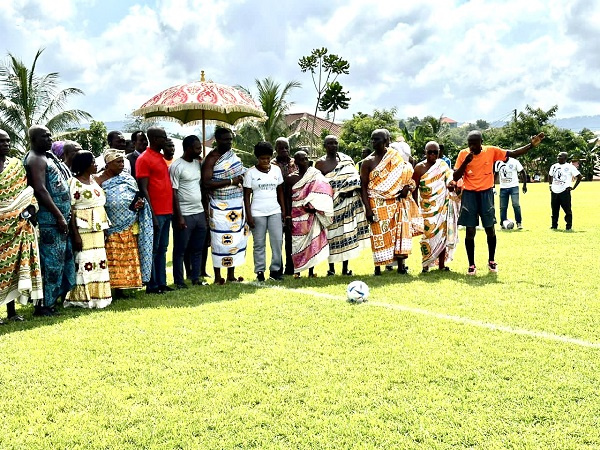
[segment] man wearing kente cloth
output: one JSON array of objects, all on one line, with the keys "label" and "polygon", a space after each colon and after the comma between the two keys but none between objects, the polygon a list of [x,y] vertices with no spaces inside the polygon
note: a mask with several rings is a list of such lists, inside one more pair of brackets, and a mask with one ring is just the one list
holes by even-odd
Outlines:
[{"label": "man wearing kente cloth", "polygon": [[409,193],[415,189],[416,185],[412,178],[413,172],[412,165],[405,161],[397,151],[389,147],[389,132],[384,129],[379,129],[372,132],[371,139],[374,152],[365,159],[361,167],[361,177],[362,197],[365,205],[366,217],[371,224],[371,241],[375,266],[375,275],[380,275],[382,266],[398,261],[398,273],[406,274],[408,269],[403,263],[412,250],[412,237],[422,234],[423,226],[423,221],[415,201]]},{"label": "man wearing kente cloth", "polygon": [[[217,147],[208,154],[202,164],[202,182],[204,187],[208,192],[209,201],[208,210],[212,255],[215,277],[215,284],[223,284],[227,281],[231,282],[244,281],[235,277],[235,267],[244,263],[248,235],[249,231],[244,212],[242,181],[245,170],[240,159],[232,150],[233,134],[228,128],[218,128],[215,132]],[[221,268],[227,268],[227,280],[223,279],[221,275]]]},{"label": "man wearing kente cloth", "polygon": [[424,222],[424,231],[421,240],[422,264],[422,271],[426,272],[437,264],[440,270],[450,270],[445,264],[452,260],[455,247],[455,239],[448,239],[457,235],[451,231],[456,229],[457,213],[450,214],[450,192],[454,189],[455,183],[452,177],[452,171],[443,159],[437,159],[440,151],[438,142],[430,141],[425,145],[426,159],[415,166],[413,178],[417,184],[420,197],[420,209]]},{"label": "man wearing kente cloth", "polygon": [[289,175],[286,181],[291,187],[291,199],[286,199],[288,203],[286,210],[291,211],[291,216],[286,216],[286,222],[292,231],[292,257],[294,264],[295,276],[299,277],[301,271],[309,269],[309,277],[315,277],[314,268],[318,263],[327,259],[329,255],[329,245],[327,237],[327,228],[333,222],[333,190],[327,181],[319,170],[309,165],[308,155],[303,151],[298,151],[294,157],[298,171]]},{"label": "man wearing kente cloth", "polygon": [[68,234],[68,224],[71,218],[71,208],[69,187],[67,181],[71,175],[69,170],[51,151],[52,140],[50,131],[45,127],[35,125],[28,130],[31,147],[24,160],[28,183],[32,187],[39,206],[37,217],[40,235],[39,246],[44,295],[43,305],[36,305],[34,315],[47,316],[57,314],[55,305],[59,297],[64,297],[75,286],[76,276],[74,258],[71,239]]},{"label": "man wearing kente cloth", "polygon": [[[15,313],[15,298],[23,305],[30,299],[37,305],[43,298],[43,291],[37,239],[35,229],[31,222],[37,210],[37,202],[34,196],[33,188],[27,185],[26,173],[21,160],[9,157],[10,143],[10,136],[4,131],[0,129],[0,305],[7,305],[8,320],[15,321],[22,321],[23,317]],[[0,325],[5,323],[0,319]]]},{"label": "man wearing kente cloth", "polygon": [[361,251],[369,245],[370,229],[365,216],[364,207],[361,197],[361,189],[360,176],[351,157],[338,152],[338,141],[336,136],[330,135],[324,138],[324,146],[327,154],[316,162],[315,167],[323,173],[333,190],[334,214],[333,223],[328,227],[327,232],[329,244],[329,269],[326,275],[330,276],[335,274],[335,262],[342,262],[342,274],[352,276],[352,271],[348,269],[348,261],[360,255]]}]

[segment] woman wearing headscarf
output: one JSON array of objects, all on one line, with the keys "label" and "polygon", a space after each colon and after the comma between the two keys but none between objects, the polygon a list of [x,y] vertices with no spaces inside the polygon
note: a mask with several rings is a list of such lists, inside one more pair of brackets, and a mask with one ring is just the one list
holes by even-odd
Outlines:
[{"label": "woman wearing headscarf", "polygon": [[140,288],[150,280],[152,260],[153,229],[150,208],[139,194],[136,180],[130,174],[123,172],[125,155],[123,150],[107,149],[104,153],[105,168],[96,178],[106,195],[105,209],[110,221],[110,227],[107,231],[108,238],[105,244],[109,265],[111,288],[118,289]]},{"label": "woman wearing headscarf", "polygon": [[64,302],[65,306],[78,306],[88,308],[103,308],[109,305],[112,300],[107,260],[105,248],[105,231],[110,225],[104,206],[106,201],[105,193],[92,176],[98,171],[93,154],[88,151],[80,151],[74,157],[72,163],[73,178],[69,179],[72,212],[70,228],[73,236],[73,246],[75,251],[76,285],[68,294]]}]

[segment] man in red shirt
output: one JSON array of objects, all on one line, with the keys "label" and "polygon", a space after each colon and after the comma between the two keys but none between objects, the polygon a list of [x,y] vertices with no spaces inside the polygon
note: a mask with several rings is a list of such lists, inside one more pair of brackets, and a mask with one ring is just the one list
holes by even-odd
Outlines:
[{"label": "man in red shirt", "polygon": [[545,136],[541,133],[531,139],[530,143],[515,150],[506,151],[494,146],[482,146],[482,133],[474,129],[467,136],[468,148],[461,150],[455,164],[454,181],[463,180],[463,188],[461,208],[458,224],[466,227],[465,245],[469,262],[468,275],[476,275],[476,270],[474,252],[475,245],[474,240],[480,217],[487,236],[488,252],[488,268],[490,272],[498,272],[497,265],[495,261],[496,237],[494,227],[496,222],[495,215],[493,190],[494,182],[494,161],[505,161],[510,157],[515,158],[524,154],[540,143]]},{"label": "man in red shirt", "polygon": [[141,194],[145,197],[151,208],[154,228],[153,247],[153,259],[151,277],[146,288],[146,293],[156,293],[161,294],[172,289],[166,285],[166,253],[169,241],[169,232],[173,211],[172,186],[167,166],[161,152],[167,143],[167,136],[164,128],[153,127],[148,129],[147,134],[149,146],[139,157],[136,162],[136,175]]}]

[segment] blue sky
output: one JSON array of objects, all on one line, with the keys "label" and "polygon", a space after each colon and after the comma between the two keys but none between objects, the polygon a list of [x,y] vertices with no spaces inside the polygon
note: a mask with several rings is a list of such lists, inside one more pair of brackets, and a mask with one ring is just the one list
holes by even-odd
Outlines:
[{"label": "blue sky", "polygon": [[350,74],[338,78],[351,97],[350,109],[338,114],[339,119],[350,118],[353,113],[396,107],[398,117],[445,115],[462,122],[482,118],[492,122],[528,105],[547,109],[558,103],[560,117],[600,114],[600,80],[598,76],[600,47],[600,2],[577,0],[501,0],[390,2],[359,0],[266,1],[262,0],[163,0],[149,1],[107,0],[4,0],[0,5],[2,53],[11,52],[29,64],[38,47],[46,47],[39,66],[40,72],[59,71],[65,86],[81,87],[87,95],[71,103],[103,121],[121,120],[154,94],[172,85],[198,79],[201,69],[214,81],[253,88],[255,79],[269,76],[281,84],[298,79],[304,87],[291,92],[292,112],[314,111],[315,94],[309,74],[300,73],[297,59],[322,46],[350,61]]}]

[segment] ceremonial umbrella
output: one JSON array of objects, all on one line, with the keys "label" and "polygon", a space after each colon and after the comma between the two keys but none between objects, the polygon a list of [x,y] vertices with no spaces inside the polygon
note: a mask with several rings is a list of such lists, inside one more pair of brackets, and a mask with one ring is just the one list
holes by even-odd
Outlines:
[{"label": "ceremonial umbrella", "polygon": [[[205,140],[205,126],[206,122],[235,125],[249,119],[256,118],[264,120],[266,116],[260,105],[255,102],[246,92],[233,87],[204,80],[204,70],[200,81],[174,86],[159,93],[143,104],[139,109],[135,110],[132,114],[149,118],[161,118],[178,122],[182,125],[192,125],[201,123],[203,139]],[[203,153],[205,151],[203,141]]]}]

